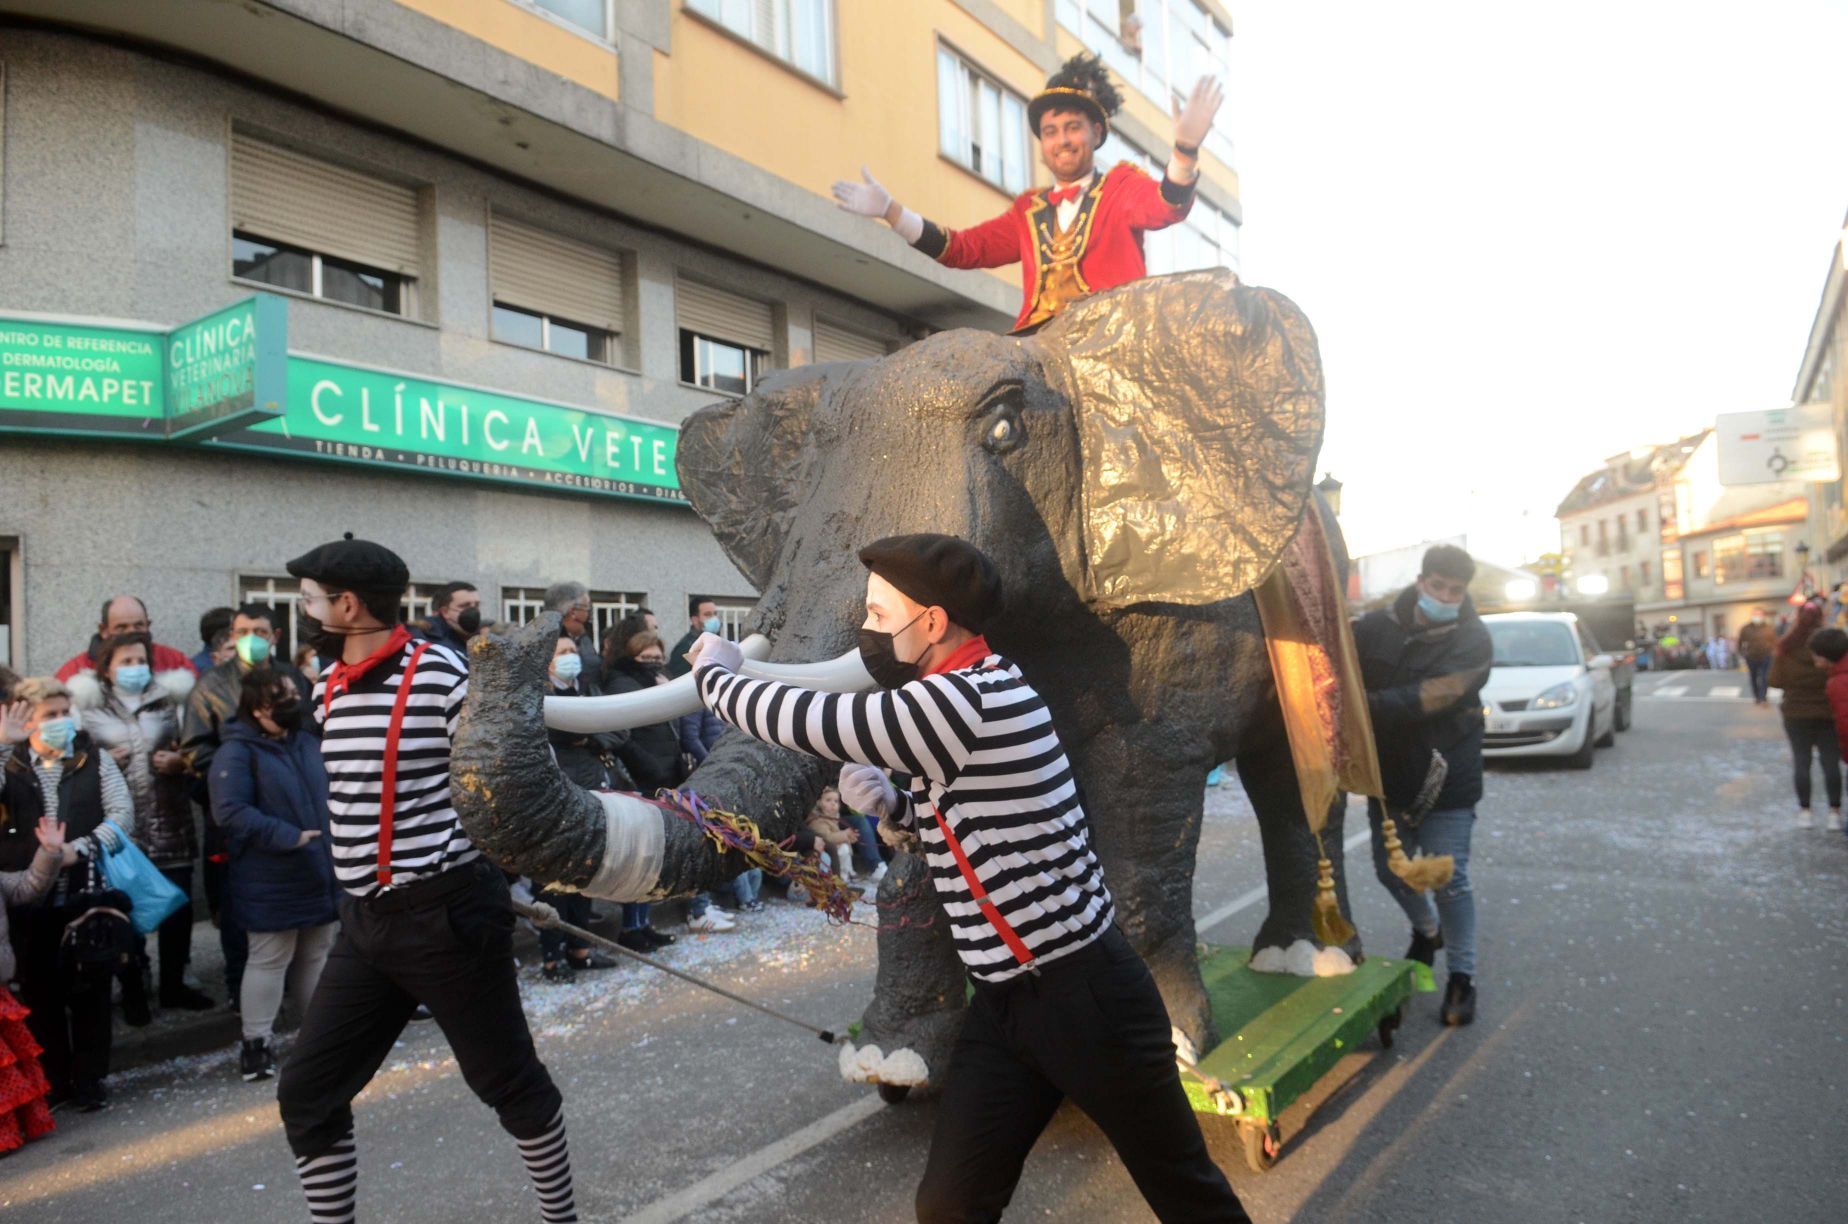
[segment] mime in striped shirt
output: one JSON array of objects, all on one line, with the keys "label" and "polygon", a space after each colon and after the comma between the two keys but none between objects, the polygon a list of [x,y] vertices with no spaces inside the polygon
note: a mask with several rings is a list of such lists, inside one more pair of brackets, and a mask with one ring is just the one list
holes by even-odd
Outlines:
[{"label": "mime in striped shirt", "polygon": [[880,691],[856,694],[824,693],[738,675],[743,660],[736,644],[706,633],[689,654],[702,699],[718,717],[759,740],[842,762],[841,791],[849,805],[913,832],[976,992],[948,1068],[916,1211],[921,1222],[998,1220],[1011,1196],[1025,1158],[1061,1101],[1069,1097],[1099,1123],[1160,1220],[1241,1221],[1249,1219],[1207,1150],[1177,1073],[1169,1018],[1149,971],[1118,928],[1073,771],[1046,705],[1016,667],[991,649],[982,633],[1002,607],[1002,581],[991,559],[966,541],[936,533],[885,538],[859,551],[869,574],[860,652]]},{"label": "mime in striped shirt", "polygon": [[317,652],[337,659],[312,694],[329,784],[330,842],[341,895],[341,928],[278,1084],[279,1108],[314,1224],[354,1220],[358,1172],[351,1104],[389,1054],[418,1003],[427,1007],[448,1040],[465,1079],[517,1143],[546,1223],[577,1220],[561,1095],[536,1052],[521,1004],[511,941],[514,922],[506,878],[469,840],[450,801],[450,742],[467,693],[466,664],[446,646],[414,639],[397,619],[409,569],[391,549],[349,535],[288,562],[288,571],[301,581],[301,605]]}]

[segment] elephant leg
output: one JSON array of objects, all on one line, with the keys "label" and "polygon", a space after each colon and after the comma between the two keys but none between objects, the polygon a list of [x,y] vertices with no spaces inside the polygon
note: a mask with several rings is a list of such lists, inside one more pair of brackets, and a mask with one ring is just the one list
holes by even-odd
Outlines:
[{"label": "elephant leg", "polygon": [[923,857],[902,852],[894,858],[879,891],[878,966],[874,997],[863,1016],[859,1048],[877,1046],[884,1057],[877,1065],[868,1056],[853,1064],[843,1059],[843,1073],[851,1080],[923,1086],[939,1087],[966,1012],[967,979],[950,934],[949,921],[936,898]]},{"label": "elephant leg", "polygon": [[[1269,909],[1254,942],[1254,954],[1271,948],[1292,955],[1292,972],[1316,973],[1315,954],[1321,947],[1315,936],[1312,918],[1316,889],[1318,850],[1304,814],[1297,776],[1281,728],[1281,717],[1272,706],[1279,732],[1260,745],[1241,751],[1236,759],[1241,779],[1258,819],[1268,887]],[[1342,844],[1344,803],[1330,814],[1324,830],[1323,845],[1331,862],[1342,915],[1349,915]],[[1322,959],[1319,967],[1323,972],[1342,971],[1341,962]],[[1359,950],[1358,937],[1346,949],[1349,969]]]}]

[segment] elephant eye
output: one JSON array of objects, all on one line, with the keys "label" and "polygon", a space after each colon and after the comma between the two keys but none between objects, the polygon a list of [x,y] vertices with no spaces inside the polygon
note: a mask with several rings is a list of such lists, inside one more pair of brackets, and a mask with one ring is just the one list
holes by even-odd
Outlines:
[{"label": "elephant eye", "polygon": [[1024,430],[1020,423],[1010,415],[1003,415],[996,418],[987,430],[984,440],[984,448],[995,454],[1001,454],[1012,450],[1024,440]]}]

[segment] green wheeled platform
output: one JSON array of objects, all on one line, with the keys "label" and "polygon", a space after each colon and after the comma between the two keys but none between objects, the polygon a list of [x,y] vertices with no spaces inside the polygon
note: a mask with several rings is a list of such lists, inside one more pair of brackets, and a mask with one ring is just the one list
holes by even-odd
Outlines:
[{"label": "green wheeled platform", "polygon": [[[1433,989],[1429,968],[1415,961],[1367,957],[1351,974],[1316,978],[1256,972],[1249,968],[1250,948],[1203,947],[1200,967],[1217,1029],[1225,1038],[1198,1063],[1199,1076],[1183,1075],[1183,1083],[1196,1111],[1237,1118],[1248,1165],[1258,1173],[1272,1167],[1281,1146],[1277,1118],[1346,1055],[1352,1053],[1371,1035],[1377,1034],[1383,1046],[1390,1048],[1406,1002],[1417,989]],[[1217,1082],[1217,1089],[1199,1077]]]}]

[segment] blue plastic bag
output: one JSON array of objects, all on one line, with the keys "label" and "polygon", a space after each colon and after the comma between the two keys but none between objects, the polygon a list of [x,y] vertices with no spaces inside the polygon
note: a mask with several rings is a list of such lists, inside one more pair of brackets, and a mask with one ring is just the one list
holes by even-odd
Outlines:
[{"label": "blue plastic bag", "polygon": [[123,836],[120,850],[104,852],[101,868],[108,885],[128,895],[132,903],[130,918],[135,930],[143,936],[154,932],[164,920],[188,903],[186,894],[165,877],[133,842]]}]

